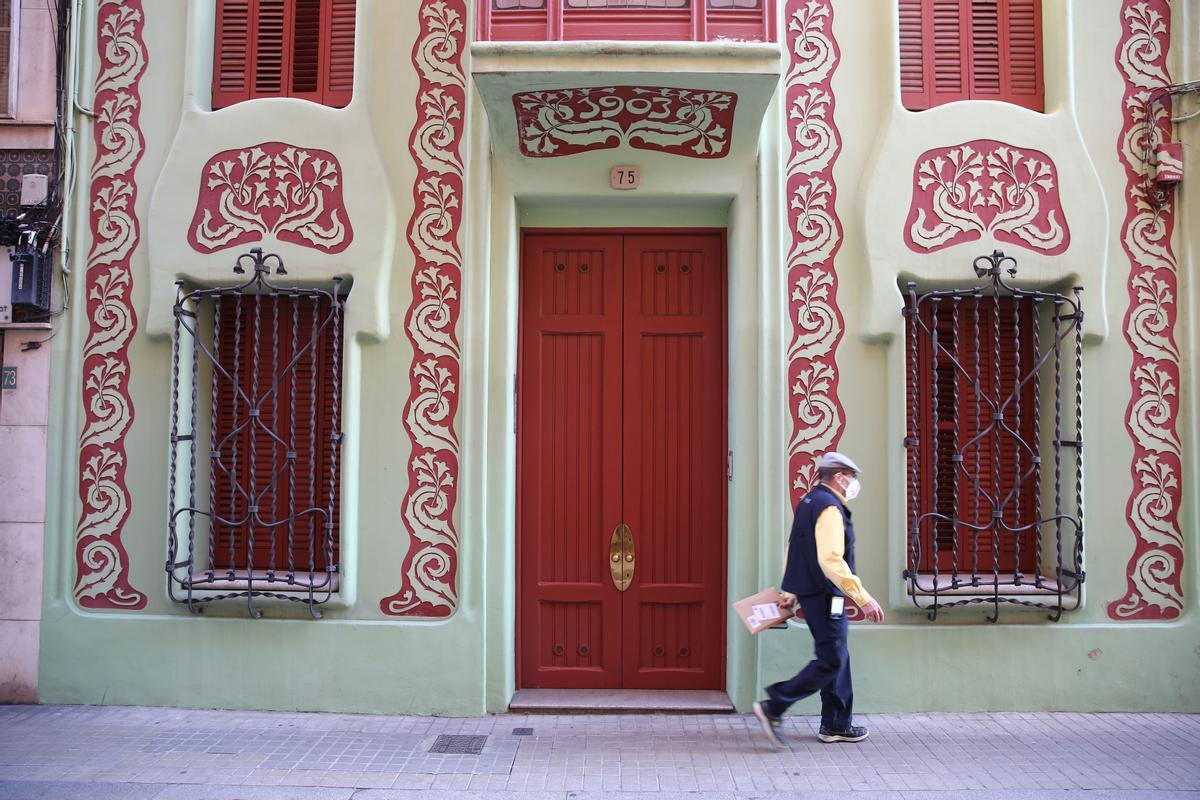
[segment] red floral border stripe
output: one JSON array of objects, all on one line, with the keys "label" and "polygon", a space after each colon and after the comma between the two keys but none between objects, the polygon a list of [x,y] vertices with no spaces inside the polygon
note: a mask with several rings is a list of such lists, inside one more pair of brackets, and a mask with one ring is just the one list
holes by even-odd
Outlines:
[{"label": "red floral border stripe", "polygon": [[449,616],[457,605],[456,579],[459,543],[453,520],[457,496],[459,445],[453,426],[457,411],[461,356],[455,332],[459,315],[462,257],[460,242],[464,172],[460,154],[466,104],[466,81],[461,59],[465,46],[466,0],[422,0],[418,9],[419,29],[411,60],[420,77],[416,120],[408,145],[418,169],[414,190],[415,208],[406,233],[415,258],[412,280],[413,300],[406,317],[406,331],[414,351],[410,374],[410,393],[402,419],[412,445],[407,488],[401,511],[410,545],[402,569],[402,584],[398,591],[379,602],[384,614],[435,617]]},{"label": "red floral border stripe", "polygon": [[1171,620],[1182,614],[1183,535],[1178,522],[1182,481],[1181,442],[1178,434],[1180,354],[1174,335],[1177,313],[1177,267],[1171,241],[1175,218],[1172,194],[1157,202],[1147,195],[1145,177],[1149,167],[1143,154],[1171,136],[1168,104],[1157,104],[1147,119],[1147,100],[1154,91],[1171,83],[1166,60],[1170,44],[1171,5],[1167,0],[1126,0],[1121,7],[1122,34],[1114,57],[1125,86],[1121,105],[1122,127],[1116,148],[1126,176],[1126,212],[1120,240],[1131,265],[1128,280],[1129,305],[1122,330],[1134,357],[1130,377],[1132,394],[1125,423],[1133,444],[1133,490],[1126,507],[1128,523],[1135,537],[1134,551],[1127,568],[1127,590],[1121,598],[1108,604],[1109,617],[1123,620]]},{"label": "red floral border stripe", "polygon": [[143,37],[144,20],[141,0],[101,0],[97,15],[97,43],[100,68],[95,87],[95,155],[91,172],[89,209],[92,243],[86,266],[85,297],[88,326],[83,352],[83,390],[84,422],[80,440],[80,496],[82,507],[76,530],[76,577],[73,596],[86,608],[141,609],[148,599],[129,583],[129,557],[120,539],[132,504],[126,481],[125,438],[135,416],[129,389],[129,345],[138,324],[132,303],[131,256],[140,241],[140,226],[134,210],[137,196],[135,170],[145,147],[139,124],[140,79],[146,69],[147,55]]},{"label": "red floral border stripe", "polygon": [[791,340],[787,355],[789,399],[792,428],[788,451],[793,506],[815,481],[815,456],[837,446],[845,424],[844,411],[839,401],[836,351],[845,327],[836,299],[838,281],[834,261],[844,235],[836,210],[836,186],[832,170],[841,150],[841,139],[834,118],[836,104],[831,82],[841,57],[833,34],[833,0],[787,0],[785,17],[790,64],[785,80],[785,103],[789,149],[785,189],[790,245],[787,261]]}]

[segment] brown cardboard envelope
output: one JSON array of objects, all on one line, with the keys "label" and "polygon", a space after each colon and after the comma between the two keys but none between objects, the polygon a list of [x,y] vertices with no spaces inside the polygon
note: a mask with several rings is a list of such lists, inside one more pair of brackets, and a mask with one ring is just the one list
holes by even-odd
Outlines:
[{"label": "brown cardboard envelope", "polygon": [[779,605],[783,598],[782,594],[772,586],[748,597],[733,603],[734,610],[752,634],[756,634],[794,616],[792,610]]}]

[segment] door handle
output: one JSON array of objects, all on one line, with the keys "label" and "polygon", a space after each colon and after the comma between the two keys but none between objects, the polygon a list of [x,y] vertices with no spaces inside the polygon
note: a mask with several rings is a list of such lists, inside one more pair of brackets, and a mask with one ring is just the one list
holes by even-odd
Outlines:
[{"label": "door handle", "polygon": [[610,573],[614,584],[618,591],[625,592],[631,583],[636,565],[636,557],[631,529],[625,524],[621,522],[614,530],[610,540]]}]

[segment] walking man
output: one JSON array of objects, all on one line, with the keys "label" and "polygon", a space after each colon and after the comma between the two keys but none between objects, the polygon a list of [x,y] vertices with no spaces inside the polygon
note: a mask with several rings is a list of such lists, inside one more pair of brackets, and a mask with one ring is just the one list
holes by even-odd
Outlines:
[{"label": "walking man", "polygon": [[766,687],[767,698],[754,703],[753,711],[774,746],[784,746],[778,732],[782,716],[792,704],[819,691],[823,704],[818,738],[823,742],[858,742],[868,737],[868,729],[852,724],[852,688],[849,653],[847,647],[848,620],[844,611],[845,597],[859,606],[868,620],[879,623],[885,617],[882,608],[866,591],[855,573],[855,537],[850,512],[845,505],[859,494],[858,466],[843,453],[825,452],[818,464],[818,484],[799,501],[790,536],[785,571],[781,586],[785,605],[799,604],[814,642],[815,656],[796,676]]}]

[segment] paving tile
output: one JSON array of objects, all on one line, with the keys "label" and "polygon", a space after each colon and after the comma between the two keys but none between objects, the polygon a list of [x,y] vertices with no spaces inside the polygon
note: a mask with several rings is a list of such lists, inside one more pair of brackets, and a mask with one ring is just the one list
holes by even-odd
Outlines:
[{"label": "paving tile", "polygon": [[[955,714],[863,715],[874,736],[862,745],[825,746],[815,741],[813,719],[788,718],[788,750],[765,749],[755,721],[747,716],[502,716],[466,719],[119,708],[0,706],[0,780],[51,783],[64,777],[101,784],[122,782],[134,791],[150,785],[217,787],[236,783],[247,789],[310,787],[314,789],[450,793],[472,791],[530,799],[545,793],[580,800],[589,793],[608,800],[631,796],[688,794],[696,800],[728,793],[767,795],[798,791],[850,793],[877,800],[936,793],[940,799],[963,793],[1015,792],[1014,797],[1055,796],[1066,790],[1089,790],[1089,800],[1102,800],[1105,791],[1165,800],[1174,793],[1200,800],[1200,715],[1116,714]],[[431,744],[442,735],[487,735],[488,741],[479,755],[428,753]],[[1175,733],[1168,743],[1152,734],[1166,727]],[[512,736],[516,727],[534,727],[533,736]]]}]

